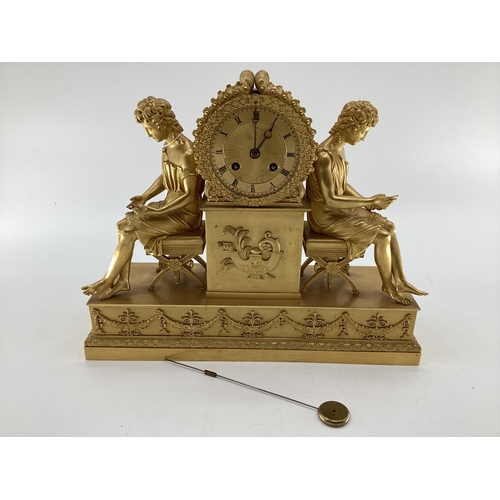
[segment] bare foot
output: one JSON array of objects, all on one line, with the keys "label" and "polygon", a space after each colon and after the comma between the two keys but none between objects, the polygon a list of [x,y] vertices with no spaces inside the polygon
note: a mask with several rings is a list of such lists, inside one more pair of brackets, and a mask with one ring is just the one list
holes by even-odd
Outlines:
[{"label": "bare foot", "polygon": [[411,301],[395,289],[393,290],[389,290],[384,287],[381,289],[386,293],[395,301],[403,305],[409,305]]},{"label": "bare foot", "polygon": [[84,294],[87,295],[91,295],[99,293],[104,291],[112,286],[112,282],[107,281],[109,280],[102,279],[92,284],[85,286],[81,288]]},{"label": "bare foot", "polygon": [[130,290],[130,286],[128,281],[126,280],[119,280],[113,287],[107,290],[99,296],[99,300],[104,300],[108,299],[116,294],[121,291],[126,291]]},{"label": "bare foot", "polygon": [[409,283],[401,281],[396,284],[396,288],[398,292],[406,292],[415,295],[423,296],[428,295],[428,293],[424,291],[422,291],[418,289]]}]

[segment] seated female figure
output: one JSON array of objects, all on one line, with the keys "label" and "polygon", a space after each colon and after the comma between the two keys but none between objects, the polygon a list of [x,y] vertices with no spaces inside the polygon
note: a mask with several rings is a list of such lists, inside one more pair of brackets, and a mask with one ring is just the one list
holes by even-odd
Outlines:
[{"label": "seated female figure", "polygon": [[417,295],[427,295],[427,293],[419,290],[408,282],[404,274],[400,249],[394,224],[374,211],[385,209],[398,198],[381,194],[365,198],[347,183],[349,164],[345,159],[344,144],[354,145],[364,140],[370,129],[378,123],[378,111],[367,101],[352,101],[345,105],[337,121],[330,131],[329,137],[319,146],[318,155],[314,168],[307,181],[307,196],[310,200],[312,210],[308,214],[309,225],[316,232],[332,236],[346,241],[349,260],[358,257],[373,243],[375,259],[382,282],[382,288],[394,301],[406,305],[411,301],[402,294],[405,292]]},{"label": "seated female figure", "polygon": [[[170,235],[198,229],[201,224],[202,216],[200,208],[203,180],[196,172],[192,143],[182,133],[183,129],[177,121],[168,101],[153,97],[149,97],[139,102],[135,111],[135,120],[143,126],[148,136],[158,142],[165,141],[162,152],[162,173],[142,195],[133,196],[127,208],[133,210],[117,223],[118,243],[107,272],[103,278],[92,284],[82,287],[83,293],[88,295],[99,294],[99,300],[107,299],[121,291],[130,289],[130,266],[135,243],[138,239],[144,246],[146,252],[152,255],[161,255],[163,240]],[[146,202],[164,191],[168,192],[164,200],[146,205]]]}]

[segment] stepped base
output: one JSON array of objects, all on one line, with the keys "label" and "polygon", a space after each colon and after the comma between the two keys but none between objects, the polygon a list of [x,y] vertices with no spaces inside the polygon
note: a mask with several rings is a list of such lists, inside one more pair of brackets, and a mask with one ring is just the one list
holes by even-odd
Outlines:
[{"label": "stepped base", "polygon": [[[360,291],[358,295],[353,294],[350,286],[338,277],[333,281],[332,288],[328,290],[325,279],[314,283],[299,300],[208,299],[196,282],[183,276],[176,287],[173,275],[167,275],[158,282],[153,292],[147,290],[155,274],[156,264],[134,263],[131,270],[131,290],[102,302],[93,296],[88,302],[93,329],[85,341],[85,355],[87,360],[162,360],[168,357],[177,360],[244,361],[280,361],[402,365],[419,365],[422,350],[413,334],[419,307],[413,298],[408,306],[396,304],[381,289],[380,277],[375,267],[351,266],[351,277]],[[306,283],[313,273],[311,265],[302,278],[302,283]],[[202,266],[194,266],[193,271],[203,278]]]}]

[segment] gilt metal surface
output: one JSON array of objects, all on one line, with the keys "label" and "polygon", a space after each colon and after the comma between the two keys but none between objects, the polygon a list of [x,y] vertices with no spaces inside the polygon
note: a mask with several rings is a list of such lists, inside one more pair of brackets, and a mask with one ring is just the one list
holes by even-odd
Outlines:
[{"label": "gilt metal surface", "polygon": [[[378,110],[368,101],[347,102],[325,140],[318,147],[310,119],[292,94],[272,82],[266,71],[243,70],[238,81],[220,91],[198,120],[193,142],[186,137],[167,100],[150,96],[138,102],[134,116],[150,138],[163,143],[161,174],[143,194],[132,197],[126,217],[117,223],[118,243],[104,278],[81,288],[91,298],[88,302],[93,328],[84,345],[88,359],[161,359],[172,353],[182,359],[265,360],[405,364],[419,364],[421,349],[413,334],[418,307],[412,295],[427,295],[406,280],[395,225],[380,214],[398,199],[395,195],[362,196],[348,182],[349,165],[344,148],[362,142],[378,121]],[[160,262],[157,266],[132,263],[132,252],[137,241]],[[355,266],[355,262],[373,244],[377,268]],[[164,201],[149,201],[164,191]]]}]

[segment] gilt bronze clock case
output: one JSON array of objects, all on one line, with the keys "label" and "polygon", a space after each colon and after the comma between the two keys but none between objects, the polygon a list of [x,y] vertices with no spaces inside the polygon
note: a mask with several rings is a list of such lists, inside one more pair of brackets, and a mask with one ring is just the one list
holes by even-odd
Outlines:
[{"label": "gilt bronze clock case", "polygon": [[241,73],[240,81],[235,86],[227,86],[225,91],[221,91],[209,107],[204,110],[203,117],[198,120],[198,127],[193,133],[195,137],[194,146],[197,169],[206,182],[205,195],[209,201],[223,201],[245,206],[267,206],[280,201],[300,202],[303,196],[303,183],[311,171],[315,157],[316,144],[314,140],[315,131],[311,127],[311,120],[305,116],[305,109],[287,92],[269,82],[269,75],[263,70],[254,75],[248,70]]},{"label": "gilt bronze clock case", "polygon": [[206,200],[203,208],[205,212],[207,247],[207,298],[282,299],[300,299],[300,272],[304,215],[308,208],[302,200],[304,193],[303,183],[313,168],[316,146],[310,120],[298,101],[288,92],[270,82],[268,72],[260,71],[255,75],[248,70],[241,72],[240,81],[220,92],[198,121],[198,128],[194,132],[194,147],[197,170],[206,181],[205,190]]},{"label": "gilt bronze clock case", "polygon": [[[193,146],[197,171],[205,181],[203,206],[204,224],[197,234],[176,235],[180,239],[185,238],[184,250],[163,260],[170,270],[152,291],[150,283],[158,269],[156,264],[134,262],[131,267],[132,288],[128,294],[119,294],[103,302],[95,295],[88,302],[93,328],[85,343],[86,359],[127,359],[160,360],[173,356],[177,360],[285,361],[396,364],[415,365],[419,363],[421,349],[413,334],[418,306],[414,300],[408,306],[396,305],[380,289],[380,278],[376,267],[352,266],[351,277],[363,293],[353,294],[350,286],[336,286],[329,290],[330,281],[317,279],[323,274],[323,268],[309,265],[311,258],[302,263],[305,214],[309,209],[302,185],[313,168],[316,155],[315,132],[300,103],[281,87],[271,83],[265,70],[254,74],[246,69],[241,73],[239,81],[219,92],[197,121]],[[195,263],[189,260],[193,238],[205,250],[206,262],[198,255]],[[178,280],[183,264],[190,269]],[[313,279],[315,283],[305,292],[303,286]],[[199,277],[192,280],[191,271]],[[338,262],[329,263],[334,269]]]}]

